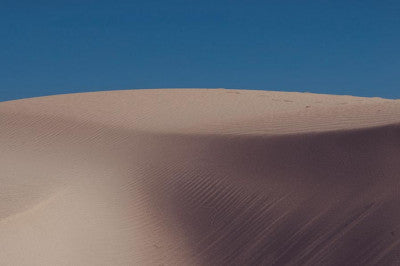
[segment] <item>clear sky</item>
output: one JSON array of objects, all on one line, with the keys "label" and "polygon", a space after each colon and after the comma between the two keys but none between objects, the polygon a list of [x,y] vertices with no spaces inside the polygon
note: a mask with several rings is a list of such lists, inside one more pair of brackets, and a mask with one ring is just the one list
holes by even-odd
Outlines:
[{"label": "clear sky", "polygon": [[63,93],[120,89],[186,87],[256,89],[310,92],[400,98],[400,1],[376,0],[289,1],[247,0],[155,0],[130,1],[74,0],[64,1],[0,0],[0,101],[4,100]]}]

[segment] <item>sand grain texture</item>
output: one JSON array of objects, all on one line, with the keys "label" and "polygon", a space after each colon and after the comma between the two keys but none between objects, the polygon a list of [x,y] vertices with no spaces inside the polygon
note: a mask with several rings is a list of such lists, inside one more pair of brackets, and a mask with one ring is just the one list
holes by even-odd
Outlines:
[{"label": "sand grain texture", "polygon": [[159,89],[87,93],[41,97],[0,103],[0,265],[400,265],[400,101],[383,99],[297,93],[212,89]]}]

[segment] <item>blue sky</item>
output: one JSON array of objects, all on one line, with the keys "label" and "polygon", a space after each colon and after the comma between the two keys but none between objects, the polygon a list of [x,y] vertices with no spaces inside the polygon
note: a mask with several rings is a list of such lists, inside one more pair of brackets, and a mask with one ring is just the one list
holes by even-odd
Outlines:
[{"label": "blue sky", "polygon": [[119,89],[188,87],[256,89],[294,91],[400,98],[400,1],[348,1],[306,1],[196,0],[91,1],[87,0],[51,1],[0,1],[0,101],[53,94]]}]

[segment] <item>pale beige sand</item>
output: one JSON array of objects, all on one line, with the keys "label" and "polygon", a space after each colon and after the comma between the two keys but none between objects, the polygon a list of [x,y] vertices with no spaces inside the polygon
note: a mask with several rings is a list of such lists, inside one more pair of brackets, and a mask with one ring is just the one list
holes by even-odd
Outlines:
[{"label": "pale beige sand", "polygon": [[380,265],[399,265],[400,258],[400,100],[294,93],[213,89],[169,90],[141,90],[87,93],[34,98],[0,103],[0,265]]}]

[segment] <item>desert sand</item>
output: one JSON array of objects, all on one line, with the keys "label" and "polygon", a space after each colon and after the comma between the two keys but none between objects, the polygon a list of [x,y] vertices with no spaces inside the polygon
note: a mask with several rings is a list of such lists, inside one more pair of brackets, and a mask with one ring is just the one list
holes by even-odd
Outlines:
[{"label": "desert sand", "polygon": [[400,100],[302,93],[213,89],[154,89],[70,94],[0,102],[0,265],[400,265]]}]

